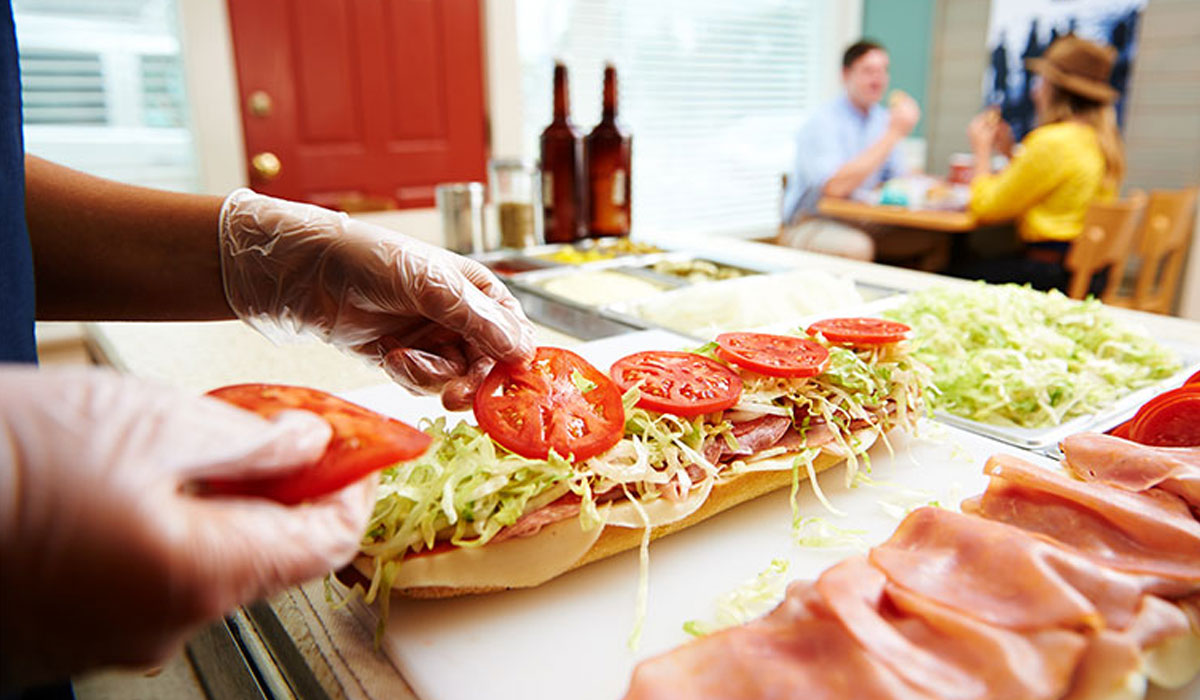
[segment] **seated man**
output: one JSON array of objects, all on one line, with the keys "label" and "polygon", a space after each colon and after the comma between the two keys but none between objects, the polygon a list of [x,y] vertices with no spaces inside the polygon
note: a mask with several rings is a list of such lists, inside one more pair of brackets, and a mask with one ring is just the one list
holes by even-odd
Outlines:
[{"label": "seated man", "polygon": [[934,247],[945,245],[941,237],[926,232],[876,227],[859,228],[816,217],[817,202],[822,196],[847,197],[859,189],[873,189],[889,179],[906,173],[898,143],[910,134],[920,117],[920,110],[914,99],[897,91],[886,108],[879,104],[889,86],[888,55],[882,45],[864,40],[851,45],[843,54],[842,78],[846,93],[816,109],[797,134],[795,164],[784,193],[783,220],[785,227],[778,240],[782,244],[807,250],[865,260],[918,260]]}]

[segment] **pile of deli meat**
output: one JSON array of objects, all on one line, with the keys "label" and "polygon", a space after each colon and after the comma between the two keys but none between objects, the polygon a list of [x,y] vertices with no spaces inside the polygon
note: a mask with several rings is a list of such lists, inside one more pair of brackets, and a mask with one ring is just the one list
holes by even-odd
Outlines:
[{"label": "pile of deli meat", "polygon": [[1149,682],[1169,689],[1187,684],[1200,667],[1200,447],[1153,447],[1106,435],[1086,433],[1069,437],[1062,445],[1068,477],[1006,455],[993,457],[984,468],[991,480],[985,492],[962,503],[962,513],[929,507],[912,511],[886,543],[826,570],[817,580],[792,582],[783,603],[760,619],[704,637],[637,666],[626,700],[661,698],[803,698],[1106,699],[1143,697]]}]

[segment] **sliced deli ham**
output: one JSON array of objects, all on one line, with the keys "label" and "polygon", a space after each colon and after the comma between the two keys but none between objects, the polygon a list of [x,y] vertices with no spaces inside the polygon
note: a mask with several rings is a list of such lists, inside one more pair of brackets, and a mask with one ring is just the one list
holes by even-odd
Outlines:
[{"label": "sliced deli ham", "polygon": [[1098,565],[1080,555],[1057,546],[1013,526],[937,508],[925,507],[909,513],[889,540],[869,552],[870,561],[894,583],[914,593],[935,600],[986,623],[1018,630],[1057,628],[1084,630],[1110,626],[1122,629],[1132,620],[1144,591],[1141,579]]},{"label": "sliced deli ham", "polygon": [[1066,467],[1082,480],[1104,484],[1129,491],[1139,492],[1157,488],[1180,497],[1193,508],[1200,509],[1200,447],[1159,447],[1144,445],[1108,435],[1093,433],[1083,433],[1068,437],[1061,444]]},{"label": "sliced deli ham", "polygon": [[1142,657],[1135,645],[1131,644],[1127,637],[1111,630],[1101,629],[1090,636],[1088,647],[1078,667],[1070,692],[1064,696],[1064,700],[1094,700],[1098,698],[1112,698],[1143,697],[1146,687],[1146,679],[1141,673]]},{"label": "sliced deli ham", "polygon": [[714,699],[765,700],[803,697],[807,700],[880,699],[911,700],[929,697],[905,684],[889,667],[862,649],[826,606],[809,581],[792,583],[784,601],[768,615],[745,625],[723,630],[641,663],[634,672],[625,700]]},{"label": "sliced deli ham", "polygon": [[1059,698],[1069,687],[1074,666],[1087,645],[1083,634],[1059,629],[1038,630],[1024,634],[981,622],[889,583],[883,574],[871,566],[865,557],[854,557],[826,571],[815,584],[823,601],[860,645],[910,685],[933,697],[958,699],[1031,700]]},{"label": "sliced deli ham", "polygon": [[1089,700],[1093,698],[1140,697],[1149,680],[1165,687],[1178,687],[1192,678],[1197,668],[1196,647],[1187,616],[1179,607],[1154,596],[1145,596],[1133,622],[1124,630],[1105,629],[1089,635],[1087,649],[1080,660],[1070,692],[1065,696],[1065,700]]},{"label": "sliced deli ham", "polygon": [[728,455],[744,456],[756,453],[772,446],[779,441],[791,425],[791,419],[785,416],[766,415],[760,418],[734,425],[733,434],[738,444],[737,449],[732,449],[726,444],[722,454],[722,458]]},{"label": "sliced deli ham", "polygon": [[1160,581],[1147,581],[1147,591],[1177,597],[1200,589],[1200,525],[1175,498],[1164,494],[1142,494],[1076,480],[1030,464],[1014,457],[998,455],[988,461],[984,471],[993,478],[984,494],[963,503],[963,511],[1010,524],[1070,546],[1079,553],[1100,563],[1122,571],[1164,579]]}]

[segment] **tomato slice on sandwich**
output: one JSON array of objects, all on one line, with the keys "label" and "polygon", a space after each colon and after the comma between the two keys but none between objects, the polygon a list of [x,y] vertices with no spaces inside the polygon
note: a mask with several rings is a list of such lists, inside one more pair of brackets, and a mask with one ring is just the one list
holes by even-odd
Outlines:
[{"label": "tomato slice on sandwich", "polygon": [[532,362],[521,364],[497,364],[484,380],[474,399],[474,414],[479,425],[496,443],[519,455],[533,459],[545,459],[552,448],[560,456],[579,462],[607,451],[619,442],[624,432],[624,412],[621,393],[612,380],[577,354],[560,348],[539,347]]},{"label": "tomato slice on sandwich", "polygon": [[825,347],[810,339],[761,333],[735,332],[720,334],[716,340],[718,347],[716,353],[720,358],[745,369],[769,376],[782,377],[805,377],[819,375],[827,365],[829,352]]},{"label": "tomato slice on sandwich", "polygon": [[709,358],[695,353],[667,351],[645,351],[623,357],[611,366],[610,374],[622,393],[640,382],[641,397],[637,406],[651,410],[687,417],[723,410],[736,405],[742,393],[742,382],[738,374],[726,366]]},{"label": "tomato slice on sandwich", "polygon": [[833,343],[845,343],[855,345],[876,345],[897,342],[905,339],[912,328],[902,323],[874,318],[836,318],[819,321],[809,326],[806,332],[810,335],[820,334]]},{"label": "tomato slice on sandwich", "polygon": [[207,481],[202,487],[209,493],[260,497],[291,505],[332,493],[374,472],[422,455],[432,442],[430,436],[406,424],[316,389],[272,384],[243,384],[214,389],[209,395],[267,418],[289,409],[307,410],[320,416],[330,424],[333,434],[324,454],[316,465],[293,474],[241,480],[225,479]]}]

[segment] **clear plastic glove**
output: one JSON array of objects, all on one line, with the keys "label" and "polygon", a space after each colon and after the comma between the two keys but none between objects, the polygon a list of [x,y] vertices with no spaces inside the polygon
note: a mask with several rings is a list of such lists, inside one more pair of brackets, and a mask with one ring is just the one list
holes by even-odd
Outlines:
[{"label": "clear plastic glove", "polygon": [[246,603],[341,567],[355,555],[374,502],[375,479],[366,479],[321,500],[290,508],[259,499],[203,497],[190,494],[187,485],[202,478],[260,476],[305,468],[322,454],[331,434],[328,423],[305,411],[284,412],[271,422],[221,402],[101,371],[39,371],[0,366],[0,634],[0,689],[35,683],[101,665],[147,665],[161,661],[203,623]]},{"label": "clear plastic glove", "polygon": [[476,262],[400,234],[323,208],[266,197],[243,189],[229,194],[221,213],[221,260],[226,296],[238,316],[269,337],[278,338],[280,328],[291,333],[308,332],[383,367],[395,381],[417,391],[440,394],[449,409],[464,409],[494,361],[521,361],[533,356],[533,329],[515,299],[491,272]]}]

